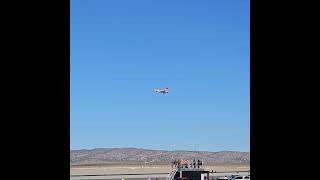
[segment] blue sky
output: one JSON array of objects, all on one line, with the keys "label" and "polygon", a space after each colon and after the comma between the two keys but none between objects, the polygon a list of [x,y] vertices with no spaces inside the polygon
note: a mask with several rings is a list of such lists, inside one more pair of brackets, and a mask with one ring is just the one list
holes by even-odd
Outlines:
[{"label": "blue sky", "polygon": [[[173,150],[179,149],[190,150],[223,151],[221,150],[250,151],[250,75],[249,71],[250,53],[250,15],[249,0],[133,0],[71,0],[71,93],[71,149],[82,149],[112,147],[133,147],[154,149]],[[170,93],[165,95],[154,93],[153,88],[170,87]]]}]

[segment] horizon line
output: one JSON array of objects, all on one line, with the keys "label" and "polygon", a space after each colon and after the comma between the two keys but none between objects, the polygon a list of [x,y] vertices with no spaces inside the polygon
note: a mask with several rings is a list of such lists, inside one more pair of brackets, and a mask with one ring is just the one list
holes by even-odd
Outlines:
[{"label": "horizon line", "polygon": [[94,148],[90,148],[74,149],[70,149],[70,151],[84,150],[88,150],[103,149],[140,149],[145,150],[162,151],[170,151],[168,152],[177,151],[181,151],[198,152],[217,152],[215,153],[220,152],[239,152],[250,153],[250,151],[245,151],[229,150],[222,150],[216,151],[200,150],[186,150],[180,149],[172,150],[156,149],[143,148],[133,147],[96,147]]}]

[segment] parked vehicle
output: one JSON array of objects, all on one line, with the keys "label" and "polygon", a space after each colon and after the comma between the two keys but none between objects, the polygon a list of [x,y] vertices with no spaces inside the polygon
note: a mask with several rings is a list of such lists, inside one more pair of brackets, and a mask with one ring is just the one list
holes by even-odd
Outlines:
[{"label": "parked vehicle", "polygon": [[232,179],[226,176],[223,177],[220,177],[216,180],[230,180]]},{"label": "parked vehicle", "polygon": [[247,179],[248,180],[249,179],[250,180],[250,175],[246,175],[248,176],[236,176],[233,178],[232,179],[232,180],[243,179]]}]

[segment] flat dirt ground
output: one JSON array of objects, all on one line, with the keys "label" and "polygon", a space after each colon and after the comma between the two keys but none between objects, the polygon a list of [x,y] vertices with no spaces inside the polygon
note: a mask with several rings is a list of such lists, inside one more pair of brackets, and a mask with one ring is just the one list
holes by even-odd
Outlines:
[{"label": "flat dirt ground", "polygon": [[[157,165],[144,167],[137,165],[109,166],[97,165],[95,166],[71,166],[70,169],[70,175],[81,175],[96,174],[94,175],[103,174],[129,174],[134,173],[138,174],[149,173],[170,173],[172,169],[171,166],[167,165]],[[245,171],[250,170],[250,165],[248,164],[242,165],[238,164],[240,165],[208,165],[204,167],[206,170],[211,171],[215,171],[219,172],[224,171]]]}]

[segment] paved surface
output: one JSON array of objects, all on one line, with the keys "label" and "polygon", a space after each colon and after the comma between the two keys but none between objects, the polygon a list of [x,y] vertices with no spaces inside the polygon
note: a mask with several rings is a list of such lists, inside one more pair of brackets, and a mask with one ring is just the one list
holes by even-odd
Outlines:
[{"label": "paved surface", "polygon": [[150,177],[150,180],[165,180],[166,178],[169,174],[154,174],[148,175],[148,174],[146,175],[100,175],[82,176],[70,176],[70,180],[100,180],[104,179],[111,180],[121,180],[123,176],[125,179],[134,180],[148,180]]},{"label": "paved surface", "polygon": [[[150,177],[150,180],[165,180],[166,178],[169,174],[158,174],[154,173],[156,174],[149,174],[129,175],[125,174],[109,175],[77,175],[70,176],[70,180],[114,180],[121,180],[123,176],[125,179],[132,180],[149,180]],[[218,173],[210,173],[210,180],[215,179],[219,177],[235,175],[243,175],[241,176],[249,175],[249,173],[247,172],[220,172]]]}]

